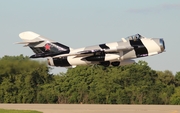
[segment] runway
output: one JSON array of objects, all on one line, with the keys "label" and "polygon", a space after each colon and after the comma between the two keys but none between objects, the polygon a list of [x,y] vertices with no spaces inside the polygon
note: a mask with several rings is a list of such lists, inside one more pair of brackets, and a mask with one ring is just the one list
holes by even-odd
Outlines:
[{"label": "runway", "polygon": [[11,109],[28,110],[34,110],[41,111],[44,113],[180,113],[180,106],[176,105],[112,105],[88,104],[0,104],[0,108],[7,109]]}]

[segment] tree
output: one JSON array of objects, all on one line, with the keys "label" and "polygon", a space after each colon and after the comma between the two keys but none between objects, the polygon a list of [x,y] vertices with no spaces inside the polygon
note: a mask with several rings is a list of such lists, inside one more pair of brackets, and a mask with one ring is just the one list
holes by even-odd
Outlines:
[{"label": "tree", "polygon": [[170,104],[179,105],[180,105],[180,87],[178,87],[175,89],[175,93],[171,96],[170,100]]},{"label": "tree", "polygon": [[114,67],[106,67],[98,65],[96,66],[77,66],[76,68],[70,69],[65,73],[61,73],[54,75],[50,73],[51,68],[47,66],[46,62],[39,62],[28,58],[21,55],[18,56],[5,56],[2,58],[0,58],[0,102],[3,103],[74,103],[97,104],[179,104],[180,96],[179,92],[180,80],[180,72],[177,72],[175,77],[170,70],[161,71],[157,71],[153,70],[149,67],[147,62],[143,61],[130,65]]},{"label": "tree", "polygon": [[175,76],[175,83],[176,87],[179,87],[180,85],[180,72],[177,72]]},{"label": "tree", "polygon": [[0,101],[8,103],[32,103],[37,102],[36,97],[37,99],[37,90],[39,86],[50,82],[52,80],[52,76],[53,75],[49,74],[49,69],[46,64],[47,63],[31,60],[27,57],[25,57],[22,55],[18,56],[4,56],[4,57],[0,59],[0,90],[2,91],[0,94]]}]

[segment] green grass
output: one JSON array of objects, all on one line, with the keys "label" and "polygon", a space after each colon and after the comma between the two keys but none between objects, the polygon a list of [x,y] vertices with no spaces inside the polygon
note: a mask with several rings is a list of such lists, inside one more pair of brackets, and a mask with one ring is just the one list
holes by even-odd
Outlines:
[{"label": "green grass", "polygon": [[30,110],[10,110],[4,109],[0,109],[0,113],[42,113],[42,112]]}]

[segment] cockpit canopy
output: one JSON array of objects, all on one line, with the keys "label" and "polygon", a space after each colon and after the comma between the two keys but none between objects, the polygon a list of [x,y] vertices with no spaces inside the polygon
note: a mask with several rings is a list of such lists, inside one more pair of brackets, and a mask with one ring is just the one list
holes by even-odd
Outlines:
[{"label": "cockpit canopy", "polygon": [[139,34],[134,34],[136,35],[129,36],[124,39],[128,40],[136,40],[144,38],[144,37]]}]

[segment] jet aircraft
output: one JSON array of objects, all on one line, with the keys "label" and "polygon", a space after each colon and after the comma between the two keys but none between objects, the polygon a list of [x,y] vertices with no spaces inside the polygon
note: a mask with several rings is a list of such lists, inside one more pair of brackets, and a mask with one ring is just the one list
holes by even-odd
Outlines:
[{"label": "jet aircraft", "polygon": [[165,44],[163,39],[161,38],[147,38],[138,34],[133,35],[126,38],[122,38],[122,41],[115,42],[109,43],[105,43],[97,45],[84,47],[83,48],[73,49],[68,46],[65,45],[55,41],[50,40],[38,34],[31,31],[27,31],[20,33],[19,36],[23,41],[24,42],[18,42],[18,44],[24,44],[25,48],[27,46],[31,48],[35,54],[29,57],[32,58],[47,58],[49,66],[68,67],[75,67],[78,65],[92,65],[96,64],[106,66],[106,67],[111,65],[113,66],[117,66],[131,64],[135,62],[133,59],[143,57],[155,55],[161,53],[165,51]]}]

